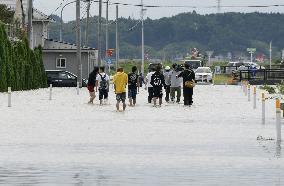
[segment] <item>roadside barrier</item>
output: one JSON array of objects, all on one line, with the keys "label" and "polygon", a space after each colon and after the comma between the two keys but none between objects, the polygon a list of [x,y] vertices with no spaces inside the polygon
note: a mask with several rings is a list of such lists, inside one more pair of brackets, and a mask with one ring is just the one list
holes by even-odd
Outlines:
[{"label": "roadside barrier", "polygon": [[49,89],[50,90],[49,93],[49,100],[52,100],[52,84],[50,84]]},{"label": "roadside barrier", "polygon": [[248,94],[248,87],[247,89],[248,85],[249,84],[245,83],[244,92],[245,90],[245,96],[249,95]]},{"label": "roadside barrier", "polygon": [[280,101],[277,97],[276,102],[276,130],[277,138],[277,142],[281,142],[281,112],[280,105]]},{"label": "roadside barrier", "polygon": [[247,86],[247,90],[248,94],[247,92],[248,99],[248,102],[252,101],[251,100],[251,95],[250,84],[248,84]]},{"label": "roadside barrier", "polygon": [[11,107],[11,96],[12,90],[11,92],[11,87],[8,87],[8,107]]},{"label": "roadside barrier", "polygon": [[77,82],[77,88],[76,86],[77,91],[77,95],[79,95],[79,82]]},{"label": "roadside barrier", "polygon": [[262,93],[262,124],[265,124],[265,93]]},{"label": "roadside barrier", "polygon": [[254,86],[253,91],[253,108],[256,109],[256,103],[257,99],[255,98],[257,98],[256,91],[256,86]]}]

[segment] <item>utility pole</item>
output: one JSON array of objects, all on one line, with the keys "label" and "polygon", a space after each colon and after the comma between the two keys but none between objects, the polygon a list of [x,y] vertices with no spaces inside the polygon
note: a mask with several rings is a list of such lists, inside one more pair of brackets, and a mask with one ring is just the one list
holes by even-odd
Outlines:
[{"label": "utility pole", "polygon": [[98,20],[99,18],[98,23],[98,65],[101,66],[101,53],[102,55],[101,48],[102,50],[101,43],[101,38],[102,26],[101,28],[102,24],[102,19],[101,21],[102,13],[102,0],[99,0],[99,16]]},{"label": "utility pole", "polygon": [[270,70],[272,67],[272,41],[270,41],[270,50],[269,48],[270,56],[270,62],[269,60],[270,64]]},{"label": "utility pole", "polygon": [[221,13],[221,0],[217,0],[217,12],[220,13]]},{"label": "utility pole", "polygon": [[206,52],[208,56],[208,65],[210,68],[211,64],[211,57],[213,53],[213,51],[206,51]]},{"label": "utility pole", "polygon": [[29,0],[28,9],[28,26],[27,33],[28,31],[29,46],[32,50],[33,48],[33,30],[32,25],[33,9],[33,1],[31,0]]},{"label": "utility pole", "polygon": [[144,57],[145,59],[144,52],[145,54],[144,47],[144,9],[143,0],[141,0],[141,22],[142,26],[141,30],[142,32],[142,61],[141,68],[142,76],[144,76]]},{"label": "utility pole", "polygon": [[77,83],[79,83],[79,86],[81,89],[82,85],[82,72],[81,67],[82,69],[81,56],[81,32],[80,15],[80,0],[76,0],[76,27],[77,33],[76,37],[77,53]]},{"label": "utility pole", "polygon": [[119,41],[118,26],[118,5],[116,5],[116,71],[118,69],[119,57]]},{"label": "utility pole", "polygon": [[[107,0],[106,3],[106,52],[109,48],[108,44],[109,42],[109,36],[108,25],[108,21],[109,17],[108,19],[109,4],[109,0]],[[107,52],[105,55],[107,56]]]},{"label": "utility pole", "polygon": [[90,11],[90,4],[91,4],[90,0],[87,0],[87,4],[88,2],[87,7],[87,16],[86,23],[85,38],[85,46],[88,46],[89,34],[89,25]]}]

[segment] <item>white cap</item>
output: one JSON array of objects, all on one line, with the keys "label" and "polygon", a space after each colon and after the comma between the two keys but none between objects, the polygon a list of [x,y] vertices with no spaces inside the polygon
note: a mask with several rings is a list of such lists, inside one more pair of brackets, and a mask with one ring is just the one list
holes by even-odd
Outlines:
[{"label": "white cap", "polygon": [[166,65],[165,70],[170,70],[170,68],[171,67],[167,66]]}]

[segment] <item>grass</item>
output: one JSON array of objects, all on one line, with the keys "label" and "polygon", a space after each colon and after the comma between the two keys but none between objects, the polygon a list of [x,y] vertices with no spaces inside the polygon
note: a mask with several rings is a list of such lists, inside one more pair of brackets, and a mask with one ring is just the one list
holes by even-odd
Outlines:
[{"label": "grass", "polygon": [[231,75],[221,74],[220,75],[216,75],[214,79],[214,84],[226,84],[226,83],[228,84],[232,84],[233,82],[232,83],[232,79]]}]

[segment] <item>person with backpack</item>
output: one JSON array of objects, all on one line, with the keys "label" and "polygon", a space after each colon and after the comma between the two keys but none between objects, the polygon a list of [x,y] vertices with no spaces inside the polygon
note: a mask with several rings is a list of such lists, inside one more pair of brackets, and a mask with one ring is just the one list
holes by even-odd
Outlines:
[{"label": "person with backpack", "polygon": [[94,88],[96,85],[96,78],[99,71],[99,68],[97,67],[95,67],[93,71],[89,74],[87,87],[89,91],[90,97],[90,99],[88,103],[91,104],[93,104],[94,98],[95,100],[96,94]]},{"label": "person with backpack", "polygon": [[137,71],[137,67],[135,66],[132,67],[132,72],[128,74],[128,95],[130,106],[135,106],[136,102],[137,88],[139,87],[139,83],[138,74],[136,73]]},{"label": "person with backpack", "polygon": [[159,106],[161,106],[162,105],[163,87],[167,86],[165,84],[164,76],[161,71],[161,65],[158,65],[156,68],[156,70],[152,76],[151,77],[150,85],[151,84],[153,88],[153,96],[154,106],[156,106],[157,99],[159,99]]},{"label": "person with backpack", "polygon": [[126,102],[125,104],[126,96],[126,86],[128,82],[128,76],[127,74],[123,72],[123,68],[118,68],[116,73],[113,79],[114,87],[115,87],[116,101],[117,99],[116,108],[118,112],[119,110],[119,105],[121,101],[123,104],[123,111],[125,111],[126,107]]},{"label": "person with backpack", "polygon": [[105,104],[106,103],[108,98],[109,86],[109,76],[105,73],[105,69],[104,67],[100,67],[100,71],[97,76],[96,81],[96,92],[99,88],[99,95],[100,105],[104,104],[103,103],[103,99]]},{"label": "person with backpack", "polygon": [[183,79],[183,87],[184,105],[187,106],[191,106],[193,103],[192,99],[193,93],[193,88],[195,85],[195,74],[193,70],[192,70],[188,64],[186,64],[184,65],[185,69],[176,77],[182,77]]}]

